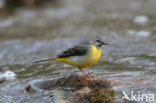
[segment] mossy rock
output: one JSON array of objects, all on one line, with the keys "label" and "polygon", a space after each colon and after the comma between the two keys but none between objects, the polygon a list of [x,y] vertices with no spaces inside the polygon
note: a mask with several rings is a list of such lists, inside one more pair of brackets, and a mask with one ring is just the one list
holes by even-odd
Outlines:
[{"label": "mossy rock", "polygon": [[112,89],[106,88],[99,88],[97,87],[93,89],[89,94],[89,101],[92,103],[114,103],[114,99],[115,93]]},{"label": "mossy rock", "polygon": [[92,89],[96,87],[101,88],[111,88],[112,86],[111,87],[111,82],[107,80],[98,78],[96,79],[87,79],[86,77],[77,75],[69,75],[71,76],[67,76],[60,78],[59,78],[55,80],[48,81],[40,84],[40,87],[43,89],[52,89],[60,87],[64,89],[67,88],[71,88],[75,90],[79,90],[85,87],[88,87]]}]

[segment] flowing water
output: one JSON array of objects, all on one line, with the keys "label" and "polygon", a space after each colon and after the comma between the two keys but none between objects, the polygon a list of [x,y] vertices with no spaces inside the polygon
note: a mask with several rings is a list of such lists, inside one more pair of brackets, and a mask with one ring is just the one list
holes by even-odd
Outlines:
[{"label": "flowing water", "polygon": [[[101,0],[97,1],[91,0],[89,2],[82,0],[67,0],[63,1],[59,0],[60,6],[56,7],[51,6],[39,8],[17,8],[14,13],[8,16],[7,18],[0,20],[0,80],[5,79],[6,81],[0,83],[0,103],[54,103],[56,102],[55,98],[51,96],[55,91],[48,91],[38,88],[35,83],[49,79],[53,79],[72,74],[82,74],[74,67],[53,61],[44,63],[35,64],[31,63],[36,60],[55,56],[62,51],[80,42],[86,37],[89,37],[93,35],[101,36],[105,42],[111,44],[107,46],[102,47],[102,56],[98,63],[95,65],[86,69],[99,78],[105,78],[114,82],[113,88],[116,92],[115,103],[128,103],[121,99],[122,97],[122,92],[125,91],[129,96],[134,91],[137,95],[146,94],[155,94],[155,101],[143,101],[135,100],[134,103],[156,103],[156,29],[156,13],[155,9],[156,1],[154,0]],[[37,90],[37,93],[24,93],[22,89],[30,84]]]}]

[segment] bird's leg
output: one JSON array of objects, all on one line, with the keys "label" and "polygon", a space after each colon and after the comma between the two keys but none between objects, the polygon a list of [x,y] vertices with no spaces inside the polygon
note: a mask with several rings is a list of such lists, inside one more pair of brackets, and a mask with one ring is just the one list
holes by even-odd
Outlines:
[{"label": "bird's leg", "polygon": [[92,78],[92,76],[87,74],[80,68],[78,69],[88,78]]},{"label": "bird's leg", "polygon": [[94,78],[96,77],[90,74],[92,73],[89,72],[86,74],[92,78]]},{"label": "bird's leg", "polygon": [[86,77],[87,75],[80,67],[79,69]]}]

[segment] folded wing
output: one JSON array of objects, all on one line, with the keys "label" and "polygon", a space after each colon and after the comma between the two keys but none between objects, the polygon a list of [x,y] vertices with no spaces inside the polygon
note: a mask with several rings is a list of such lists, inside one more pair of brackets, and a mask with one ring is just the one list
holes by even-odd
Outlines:
[{"label": "folded wing", "polygon": [[84,55],[88,52],[90,45],[83,45],[85,44],[81,45],[82,44],[78,45],[77,45],[72,48],[70,48],[66,50],[57,56],[57,58],[61,58],[75,56],[80,56]]}]

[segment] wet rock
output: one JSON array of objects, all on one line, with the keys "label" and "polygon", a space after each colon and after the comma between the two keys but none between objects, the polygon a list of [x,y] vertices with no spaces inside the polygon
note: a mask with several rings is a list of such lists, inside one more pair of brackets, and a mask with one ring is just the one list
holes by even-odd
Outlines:
[{"label": "wet rock", "polygon": [[95,88],[89,93],[89,101],[92,103],[114,103],[114,99],[115,93],[113,90],[106,88],[97,88],[99,87]]},{"label": "wet rock", "polygon": [[33,86],[29,85],[25,87],[24,86],[23,92],[35,92],[35,90],[31,87]]},{"label": "wet rock", "polygon": [[89,95],[89,94],[92,90],[90,88],[86,87],[84,88],[82,88],[82,89],[75,92],[71,95],[68,97],[67,102],[68,103],[74,103],[72,102],[77,103],[88,103],[88,99],[87,99]]},{"label": "wet rock", "polygon": [[114,92],[111,88],[111,82],[107,80],[101,78],[97,78],[89,79],[84,76],[75,75],[72,75],[68,76],[64,76],[64,77],[53,80],[49,80],[44,82],[41,82],[37,84],[39,87],[40,88],[48,90],[63,90],[64,92],[71,93],[66,96],[66,102],[69,103],[114,103]]},{"label": "wet rock", "polygon": [[75,90],[79,90],[85,87],[90,87],[88,88],[92,89],[96,87],[101,88],[111,88],[111,82],[107,80],[103,79],[99,79],[95,78],[97,79],[92,78],[94,79],[89,79],[84,76],[72,75],[71,75],[67,77],[63,77],[56,80],[47,81],[41,84],[40,83],[40,88],[45,89],[50,89],[48,90],[52,89],[57,88],[59,87],[64,89],[65,88],[70,88]]},{"label": "wet rock", "polygon": [[68,97],[67,102],[68,103],[114,103],[114,99],[115,93],[114,91],[108,88],[99,88],[97,87],[93,89],[93,90],[87,87],[84,88],[75,92]]},{"label": "wet rock", "polygon": [[6,82],[6,79],[1,79],[0,77],[0,84],[4,84],[2,83]]}]

